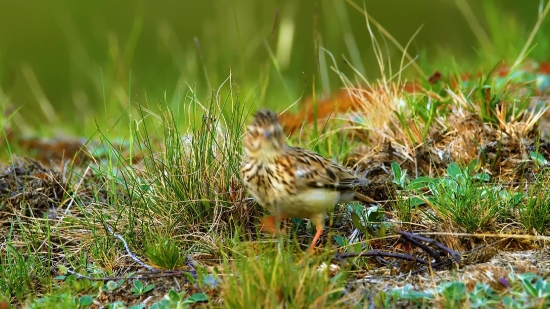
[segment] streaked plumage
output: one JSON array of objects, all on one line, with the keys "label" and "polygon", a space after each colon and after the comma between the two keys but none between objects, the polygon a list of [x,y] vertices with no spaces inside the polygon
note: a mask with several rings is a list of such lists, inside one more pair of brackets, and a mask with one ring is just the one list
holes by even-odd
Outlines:
[{"label": "streaked plumage", "polygon": [[316,226],[317,232],[308,251],[313,249],[324,228],[324,220],[327,213],[333,210],[336,204],[356,200],[368,202],[375,201],[354,191],[355,186],[366,183],[366,179],[359,179],[344,167],[313,152],[302,148],[288,146],[281,126],[275,113],[269,110],[262,110],[256,113],[243,141],[245,152],[245,157],[241,171],[244,183],[253,198],[262,206],[274,214],[262,220],[264,230],[271,232],[279,232],[279,221],[284,218],[309,218]]}]

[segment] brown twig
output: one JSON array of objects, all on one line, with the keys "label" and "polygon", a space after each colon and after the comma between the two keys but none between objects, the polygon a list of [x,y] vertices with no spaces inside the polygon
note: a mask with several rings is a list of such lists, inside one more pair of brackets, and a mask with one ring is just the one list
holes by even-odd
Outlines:
[{"label": "brown twig", "polygon": [[398,231],[397,234],[404,236],[405,236],[406,240],[407,238],[411,239],[415,239],[426,242],[431,245],[433,245],[444,251],[448,253],[457,264],[461,264],[461,254],[432,239],[416,234],[402,231]]},{"label": "brown twig", "polygon": [[417,262],[424,265],[428,264],[428,261],[414,256],[409,254],[402,254],[372,250],[374,251],[352,252],[340,253],[335,255],[335,259],[340,260],[340,261],[346,258],[355,257],[388,257],[406,260],[413,261]]},{"label": "brown twig", "polygon": [[405,235],[400,235],[403,239],[411,244],[420,248],[426,252],[438,262],[441,262],[441,257],[438,251],[435,251],[431,249],[426,245],[410,237]]}]

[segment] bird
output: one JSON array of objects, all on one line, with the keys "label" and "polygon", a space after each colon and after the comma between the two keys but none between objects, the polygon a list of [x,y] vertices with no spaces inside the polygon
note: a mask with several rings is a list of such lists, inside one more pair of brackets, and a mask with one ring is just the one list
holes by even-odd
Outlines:
[{"label": "bird", "polygon": [[332,211],[337,204],[345,202],[360,201],[367,203],[376,203],[374,200],[355,191],[356,187],[367,183],[366,179],[359,178],[343,166],[315,152],[302,148],[288,145],[286,136],[275,112],[268,109],[262,109],[256,112],[243,137],[244,156],[240,172],[245,187],[256,202],[273,214],[260,219],[262,231],[274,234],[281,234],[280,225],[281,220],[288,218],[306,218],[316,225],[316,232],[308,249],[308,253],[312,253],[324,229],[325,216]]}]

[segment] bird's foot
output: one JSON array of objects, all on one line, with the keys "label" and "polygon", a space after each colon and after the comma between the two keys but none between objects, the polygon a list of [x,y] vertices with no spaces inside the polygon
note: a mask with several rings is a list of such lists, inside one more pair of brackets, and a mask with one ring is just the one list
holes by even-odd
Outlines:
[{"label": "bird's foot", "polygon": [[280,233],[281,235],[285,235],[286,230],[285,228],[281,229],[277,229],[275,221],[275,216],[267,216],[261,219],[260,220],[261,226],[260,230],[267,233],[274,234]]}]

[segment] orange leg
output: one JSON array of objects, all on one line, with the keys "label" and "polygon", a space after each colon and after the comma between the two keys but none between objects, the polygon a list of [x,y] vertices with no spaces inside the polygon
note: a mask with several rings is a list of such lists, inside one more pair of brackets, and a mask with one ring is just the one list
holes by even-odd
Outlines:
[{"label": "orange leg", "polygon": [[[280,229],[280,222],[278,222],[279,226],[277,226],[276,219],[275,215],[272,215],[264,217],[260,220],[261,226],[261,230],[268,233],[273,234],[281,233],[284,234],[284,228],[281,232]],[[281,220],[285,219],[285,216],[281,216],[280,219]]]},{"label": "orange leg", "polygon": [[316,228],[316,233],[308,249],[309,254],[313,253],[313,250],[322,233],[324,229],[324,218],[325,214],[320,213],[310,217],[311,222],[315,224]]},{"label": "orange leg", "polygon": [[308,253],[310,254],[313,253],[313,250],[322,233],[324,229],[324,227],[320,225],[317,225],[316,228],[316,233],[308,249]]}]

